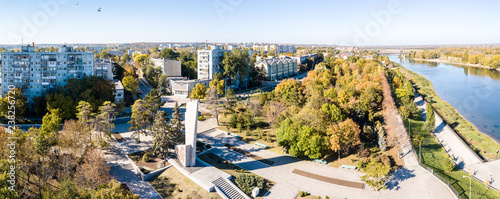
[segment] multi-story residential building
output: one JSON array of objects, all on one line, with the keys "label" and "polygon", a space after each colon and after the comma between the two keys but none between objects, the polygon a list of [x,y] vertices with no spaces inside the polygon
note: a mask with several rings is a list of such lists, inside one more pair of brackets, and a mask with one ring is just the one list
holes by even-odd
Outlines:
[{"label": "multi-story residential building", "polygon": [[221,66],[221,62],[224,54],[224,52],[228,52],[230,50],[223,50],[221,46],[210,46],[210,49],[198,50],[198,79],[212,79],[214,75],[220,72],[222,72]]},{"label": "multi-story residential building", "polygon": [[303,55],[292,57],[291,58],[296,60],[297,64],[299,64],[299,65],[304,63],[305,61],[311,57],[317,58],[317,54],[305,54],[307,55]]},{"label": "multi-story residential building", "polygon": [[111,59],[96,59],[95,61],[94,70],[94,74],[95,76],[99,76],[109,80],[113,80],[113,67]]},{"label": "multi-story residential building", "polygon": [[151,58],[150,61],[157,67],[161,68],[162,72],[162,74],[165,74],[169,77],[178,77],[182,76],[181,69],[181,62],[180,60],[176,60],[161,58]]},{"label": "multi-story residential building", "polygon": [[253,50],[258,51],[275,51],[277,55],[278,54],[285,53],[289,52],[296,53],[296,49],[294,45],[285,45],[267,44],[254,44],[253,46]]},{"label": "multi-story residential building", "polygon": [[257,57],[256,64],[255,62],[255,67],[263,68],[265,72],[268,80],[272,81],[281,79],[295,75],[298,73],[297,66],[297,61],[294,59],[284,56],[279,57],[281,58],[275,58],[271,56],[270,58],[266,59],[262,59],[261,57]]},{"label": "multi-story residential building", "polygon": [[114,81],[115,89],[115,94],[114,92],[115,98],[115,102],[116,104],[123,103],[124,99],[124,87],[120,80],[116,80]]},{"label": "multi-story residential building", "polygon": [[73,51],[73,47],[62,46],[58,52],[35,52],[35,46],[22,46],[21,52],[2,52],[2,91],[2,96],[4,96],[8,90],[9,85],[13,85],[24,90],[24,95],[28,97],[28,102],[36,97],[44,94],[48,91],[56,88],[56,86],[62,86],[66,85],[68,79],[73,78],[81,78],[85,76],[90,76],[94,75],[94,54],[89,51],[84,52],[80,51]]},{"label": "multi-story residential building", "polygon": [[191,91],[198,83],[203,84],[207,87],[209,87],[209,82],[212,80],[206,79],[202,79],[204,80],[199,79],[195,80],[177,79],[171,79],[169,82],[170,87],[172,95],[180,97],[190,98]]}]

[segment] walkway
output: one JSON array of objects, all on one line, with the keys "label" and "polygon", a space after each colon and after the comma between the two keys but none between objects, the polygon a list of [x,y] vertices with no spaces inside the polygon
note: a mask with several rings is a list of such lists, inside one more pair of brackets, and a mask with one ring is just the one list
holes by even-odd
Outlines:
[{"label": "walkway", "polygon": [[[443,121],[439,114],[435,113],[435,125],[436,129],[432,132],[438,140],[444,147],[447,152],[456,159],[456,163],[459,168],[467,172],[471,172],[473,176],[483,181],[492,181],[491,185],[497,189],[500,189],[500,180],[494,180],[496,179],[500,179],[500,160],[485,163],[484,164],[479,156],[452,130],[450,126]],[[422,115],[425,121],[427,116],[426,107],[426,103],[421,96],[416,93],[415,103],[422,112]]]},{"label": "walkway", "polygon": [[[214,153],[244,169],[277,183],[270,191],[266,198],[294,198],[300,191],[304,191],[323,197],[328,196],[332,198],[410,198],[421,199],[432,198],[441,199],[454,198],[450,191],[440,181],[420,167],[416,166],[418,163],[413,153],[408,153],[404,158],[408,165],[394,172],[388,183],[388,189],[378,192],[368,187],[363,190],[355,188],[346,187],[324,182],[292,173],[296,169],[326,177],[361,183],[360,178],[363,174],[353,170],[330,167],[322,164],[309,161],[304,161],[288,156],[269,151],[255,145],[248,144],[227,135],[223,131],[215,129],[210,130],[206,124],[213,123],[204,121],[197,124],[207,130],[198,134],[199,139],[210,144],[215,147],[222,147],[218,149],[214,149]],[[270,166],[223,147],[222,146],[227,143],[234,146],[275,162],[274,166]]]}]

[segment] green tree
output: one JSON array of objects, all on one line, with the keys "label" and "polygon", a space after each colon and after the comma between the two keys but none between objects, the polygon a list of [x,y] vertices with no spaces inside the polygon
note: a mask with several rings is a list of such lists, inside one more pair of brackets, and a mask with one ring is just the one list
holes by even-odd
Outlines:
[{"label": "green tree", "polygon": [[[9,90],[5,96],[5,97],[1,98],[0,103],[0,116],[1,116],[5,118],[12,115],[9,115],[9,111],[15,111],[15,112],[14,116],[16,121],[17,121],[23,118],[26,110],[25,105],[27,101],[27,98],[22,94],[22,90],[19,88],[14,88],[13,90]],[[13,110],[8,108],[13,106],[15,109]]]},{"label": "green tree", "polygon": [[386,189],[386,185],[385,184],[389,176],[390,170],[390,166],[384,164],[380,162],[373,160],[365,167],[366,174],[362,176],[361,177],[362,182],[363,181],[371,187],[378,191],[378,190],[382,189]]},{"label": "green tree", "polygon": [[125,76],[122,81],[123,81],[123,85],[125,89],[131,92],[135,93],[137,91],[138,87],[138,80],[132,76]]},{"label": "green tree", "polygon": [[184,136],[183,131],[173,131],[170,124],[166,123],[168,122],[167,114],[162,111],[158,111],[155,116],[155,119],[152,127],[153,139],[153,145],[152,149],[156,155],[160,155],[166,157],[171,149],[174,149],[176,145],[182,143]]},{"label": "green tree", "polygon": [[134,131],[131,136],[140,141],[140,134],[147,135],[147,129],[151,124],[149,118],[151,114],[143,100],[140,99],[135,101],[132,107],[132,113],[130,121],[127,123],[131,124],[130,128],[131,132],[133,129]]},{"label": "green tree", "polygon": [[165,48],[160,52],[160,56],[166,59],[174,59],[174,60],[178,58],[180,55],[180,53],[175,52],[173,49],[169,48]]},{"label": "green tree", "polygon": [[322,105],[321,110],[322,112],[330,122],[337,122],[344,121],[346,117],[345,116],[342,112],[341,109],[334,104],[330,104],[326,103]]},{"label": "green tree", "polygon": [[87,102],[83,101],[81,101],[78,103],[77,110],[77,115],[78,121],[84,124],[88,124],[90,122],[91,118],[91,113],[92,109],[91,105]]},{"label": "green tree", "polygon": [[192,89],[190,97],[193,99],[201,99],[205,98],[206,94],[206,90],[207,90],[206,86],[203,84],[197,83],[195,87]]},{"label": "green tree", "polygon": [[179,106],[176,101],[172,114],[171,126],[173,133],[177,135],[182,134],[182,133],[184,130],[184,123],[183,125],[182,120],[181,116],[182,116],[180,111]]},{"label": "green tree", "polygon": [[296,157],[305,155],[312,159],[321,158],[324,154],[326,148],[327,148],[325,139],[315,129],[301,124],[297,122],[290,118],[286,118],[280,125],[279,129],[277,129],[276,134],[277,140],[279,145],[284,147],[290,155]]},{"label": "green tree", "polygon": [[386,151],[387,149],[387,143],[385,135],[385,129],[383,127],[379,127],[381,128],[378,131],[378,144],[381,150],[382,151]]},{"label": "green tree", "polygon": [[111,131],[115,126],[113,122],[118,114],[116,110],[116,105],[109,101],[105,101],[101,107],[99,107],[99,112],[100,112],[96,119],[98,124],[101,128],[99,128],[101,135],[101,139],[102,137],[102,132],[109,137],[110,135],[111,137]]},{"label": "green tree", "polygon": [[134,61],[139,63],[143,63],[147,60],[148,56],[145,54],[141,54],[134,56]]},{"label": "green tree", "polygon": [[292,78],[290,79],[286,79],[276,86],[275,90],[273,91],[277,99],[286,104],[291,105],[301,106],[305,101],[304,92],[303,94],[304,89],[299,81],[296,80]]},{"label": "green tree", "polygon": [[265,179],[262,178],[254,175],[252,174],[240,174],[235,178],[236,183],[241,190],[247,194],[251,194],[252,190],[256,187],[260,188],[258,189],[263,189],[265,184]]},{"label": "green tree", "polygon": [[47,94],[46,96],[47,106],[47,110],[56,109],[56,108],[60,109],[61,113],[61,117],[64,119],[68,119],[74,117],[74,116],[76,112],[75,105],[73,101],[70,96],[65,95],[62,93],[55,93],[51,94]]},{"label": "green tree", "polygon": [[249,73],[250,65],[250,57],[247,51],[240,48],[234,49],[229,53],[225,52],[222,62],[222,66],[224,71],[223,75],[228,79],[228,85],[233,85],[236,80],[239,82],[240,86]]}]

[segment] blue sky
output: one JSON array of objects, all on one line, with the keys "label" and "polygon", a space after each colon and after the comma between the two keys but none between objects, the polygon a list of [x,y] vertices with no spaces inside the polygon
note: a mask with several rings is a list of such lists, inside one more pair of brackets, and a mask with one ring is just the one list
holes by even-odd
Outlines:
[{"label": "blue sky", "polygon": [[[500,14],[496,9],[500,6],[500,1],[486,0],[469,1],[455,0],[432,1],[428,0],[387,0],[367,1],[355,0],[351,1],[321,0],[192,0],[175,1],[171,0],[146,1],[130,0],[117,1],[107,0],[32,0],[18,1],[0,0],[0,16],[2,20],[0,32],[0,44],[18,44],[23,37],[25,42],[46,43],[114,43],[137,42],[201,42],[207,40],[211,42],[263,42],[309,44],[366,45],[403,45],[500,43],[500,28],[498,21]],[[96,12],[100,6],[103,12]]]}]

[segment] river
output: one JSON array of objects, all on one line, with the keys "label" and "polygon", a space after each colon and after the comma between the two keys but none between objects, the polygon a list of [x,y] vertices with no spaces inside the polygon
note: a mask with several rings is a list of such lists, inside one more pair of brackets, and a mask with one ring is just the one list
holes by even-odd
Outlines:
[{"label": "river", "polygon": [[469,121],[473,124],[482,132],[499,141],[500,139],[500,71],[481,68],[470,67],[441,63],[418,61],[411,61],[407,59],[403,61],[396,55],[389,56],[390,60],[400,64],[409,69],[425,77],[432,82],[436,92],[441,98],[449,103],[461,114]]}]

